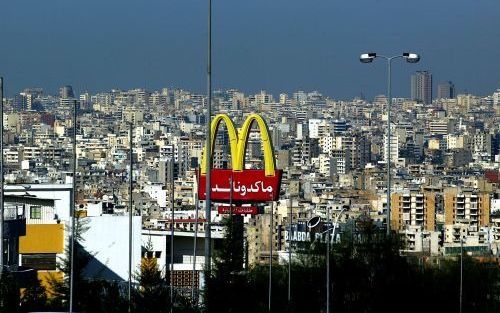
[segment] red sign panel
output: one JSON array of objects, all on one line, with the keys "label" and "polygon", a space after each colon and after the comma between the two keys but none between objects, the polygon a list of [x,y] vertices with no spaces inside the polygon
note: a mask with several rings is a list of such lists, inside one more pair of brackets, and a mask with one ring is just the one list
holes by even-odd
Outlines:
[{"label": "red sign panel", "polygon": [[[233,206],[232,209],[232,214],[239,215],[247,214],[256,215],[258,212],[258,208],[254,206]],[[231,214],[230,210],[230,206],[224,205],[226,206],[218,206],[218,213],[221,214]]]},{"label": "red sign panel", "polygon": [[[230,169],[211,169],[211,200],[221,202],[228,202],[231,200],[238,202],[260,202],[277,201],[279,198],[282,174],[282,170],[275,170],[275,176],[266,176],[264,170],[252,169],[239,172],[234,172]],[[206,200],[206,176],[202,175],[199,178],[198,196],[200,200]]]}]

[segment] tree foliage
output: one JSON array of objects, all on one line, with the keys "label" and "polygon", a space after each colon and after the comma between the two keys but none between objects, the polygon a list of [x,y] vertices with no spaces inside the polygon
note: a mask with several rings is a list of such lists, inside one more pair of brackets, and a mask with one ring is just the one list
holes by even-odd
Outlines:
[{"label": "tree foliage", "polygon": [[[459,306],[460,257],[427,259],[420,256],[404,256],[400,254],[401,242],[396,234],[388,236],[366,219],[343,231],[340,242],[332,243],[330,259],[330,288],[331,310],[336,313],[373,312],[456,312]],[[220,312],[259,313],[268,311],[269,279],[269,269],[267,265],[244,268],[243,223],[239,216],[224,220],[227,235],[215,251],[214,269],[206,279],[202,303],[204,312]],[[326,243],[313,242],[306,249],[295,255],[291,268],[291,299],[288,301],[288,265],[273,265],[272,270],[272,299],[271,304],[273,312],[325,312],[326,292]],[[132,312],[145,313],[169,312],[184,313],[199,312],[187,295],[176,289],[172,301],[170,297],[169,272],[160,270],[156,258],[143,258],[140,270],[136,275],[137,284],[132,291]],[[500,265],[489,260],[478,260],[468,256],[463,257],[463,312],[500,312]],[[126,284],[85,278],[81,272],[89,257],[88,253],[78,254],[78,250],[83,251],[80,240],[75,259],[75,270],[76,312],[126,312],[128,307]],[[13,273],[5,272],[1,279],[0,290],[0,312],[22,312],[67,309],[68,280],[54,281],[55,296],[47,297],[43,287],[38,280],[30,283],[19,296],[19,286]],[[61,261],[61,271],[69,273],[69,260],[65,259]],[[77,223],[76,239],[85,229],[85,223]]]},{"label": "tree foliage", "polygon": [[[344,230],[340,242],[331,245],[330,266],[330,303],[332,311],[342,313],[367,312],[387,312],[458,311],[459,300],[460,257],[448,258],[425,259],[421,256],[404,256],[399,253],[403,243],[395,233],[387,237],[384,230],[377,229],[370,220],[361,220]],[[326,243],[314,242],[297,256],[291,266],[291,301],[288,301],[288,265],[272,266],[272,312],[325,312],[326,294]],[[208,290],[205,294],[206,312],[264,312],[268,310],[269,274],[268,266],[255,266],[243,272],[232,272],[228,270],[231,259],[227,249],[232,246],[226,242],[217,253],[216,267],[209,281]],[[492,262],[480,262],[470,257],[464,257],[463,284],[463,312],[498,312],[500,307],[500,265]]]}]

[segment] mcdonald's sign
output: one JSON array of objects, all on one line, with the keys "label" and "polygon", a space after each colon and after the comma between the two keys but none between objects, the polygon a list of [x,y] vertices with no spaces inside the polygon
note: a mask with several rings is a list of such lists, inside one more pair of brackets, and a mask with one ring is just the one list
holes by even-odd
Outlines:
[{"label": "mcdonald's sign", "polygon": [[[211,134],[212,152],[213,154],[215,144],[215,138],[221,122],[225,123],[229,138],[232,169],[211,169],[211,200],[223,202],[233,201],[238,202],[260,202],[275,201],[279,199],[280,188],[282,175],[282,170],[275,169],[275,161],[274,152],[266,123],[260,115],[256,114],[251,114],[245,121],[241,129],[238,132],[231,119],[225,114],[219,114],[211,121]],[[250,131],[254,122],[258,124],[264,149],[264,169],[245,169],[245,155],[247,143]],[[206,168],[207,156],[205,147],[200,170],[198,192],[198,196],[200,200],[206,200]],[[212,154],[209,158],[214,158]]]}]

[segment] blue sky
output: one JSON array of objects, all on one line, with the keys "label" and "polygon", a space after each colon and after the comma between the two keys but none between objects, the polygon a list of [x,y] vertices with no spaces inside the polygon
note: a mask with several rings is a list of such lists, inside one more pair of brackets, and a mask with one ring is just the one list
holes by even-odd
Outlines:
[{"label": "blue sky", "polygon": [[[385,65],[380,59],[369,65],[358,63],[359,53],[371,51],[387,54],[397,54],[404,51],[415,51],[423,56],[420,64],[395,63],[393,68],[394,78],[394,96],[409,97],[409,76],[416,70],[428,70],[433,73],[435,83],[452,80],[459,92],[466,91],[482,95],[490,94],[500,86],[500,0],[422,0],[413,2],[401,0],[262,0],[246,1],[213,0],[213,82],[215,88],[238,88],[248,93],[264,89],[272,93],[317,90],[338,99],[348,99],[363,93],[368,97],[385,92]],[[72,84],[77,92],[139,87],[151,89],[173,86],[205,93],[206,83],[207,0],[93,0],[79,1],[57,0],[16,0],[3,3],[0,12],[0,75],[4,76],[6,93],[10,95],[25,87],[40,86],[53,93],[61,85]]]}]

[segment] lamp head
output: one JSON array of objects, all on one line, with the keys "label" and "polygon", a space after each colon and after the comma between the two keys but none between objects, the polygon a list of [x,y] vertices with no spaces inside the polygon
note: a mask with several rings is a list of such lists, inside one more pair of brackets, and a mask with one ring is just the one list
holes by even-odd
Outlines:
[{"label": "lamp head", "polygon": [[307,227],[310,228],[310,229],[315,227],[320,223],[321,219],[319,216],[315,216],[311,218],[307,221]]},{"label": "lamp head", "polygon": [[404,59],[405,58],[408,63],[418,63],[420,59],[420,57],[419,55],[415,53],[410,53],[406,52],[404,53],[403,54]]},{"label": "lamp head", "polygon": [[360,62],[365,63],[369,63],[373,62],[373,61],[376,57],[377,56],[376,53],[364,53],[366,54],[361,54],[360,58]]}]

